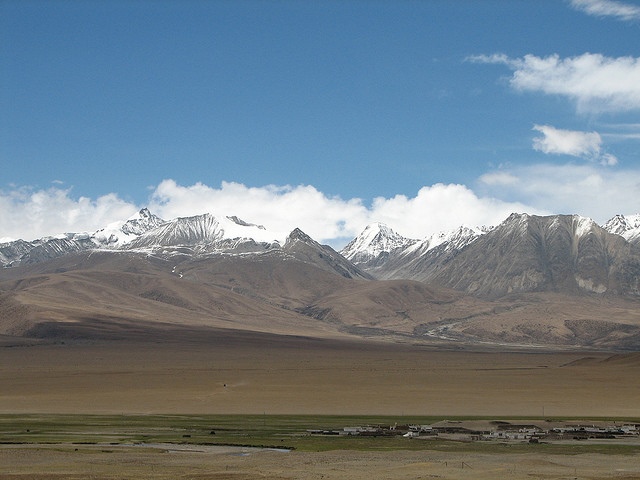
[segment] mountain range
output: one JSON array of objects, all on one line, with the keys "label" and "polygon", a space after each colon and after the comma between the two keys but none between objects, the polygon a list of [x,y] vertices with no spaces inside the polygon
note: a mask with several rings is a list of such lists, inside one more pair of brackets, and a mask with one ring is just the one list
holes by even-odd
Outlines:
[{"label": "mountain range", "polygon": [[352,337],[398,342],[490,345],[640,349],[640,215],[616,216],[601,226],[579,215],[538,216],[514,213],[495,227],[463,227],[423,239],[407,239],[383,224],[372,224],[339,252],[296,229],[286,235],[272,233],[266,227],[233,217],[207,214],[164,221],[144,208],[134,216],[91,233],[69,233],[30,241],[18,240],[0,245],[0,335],[47,339],[131,338],[153,334],[162,338],[213,329],[238,330],[318,337]]},{"label": "mountain range", "polygon": [[524,214],[513,214],[495,228],[474,228],[462,227],[449,233],[436,235],[420,241],[405,239],[383,225],[370,226],[341,251],[344,256],[379,279],[406,278],[445,286],[486,298],[498,298],[512,293],[542,291],[569,293],[590,293],[638,296],[640,292],[638,278],[640,231],[640,216],[628,218],[618,215],[602,228],[591,219],[575,215],[558,215],[543,217]]}]

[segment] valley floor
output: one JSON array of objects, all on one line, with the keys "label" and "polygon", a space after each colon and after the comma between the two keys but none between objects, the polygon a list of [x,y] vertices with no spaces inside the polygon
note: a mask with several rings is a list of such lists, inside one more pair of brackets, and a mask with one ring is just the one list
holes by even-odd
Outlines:
[{"label": "valley floor", "polygon": [[[292,337],[247,334],[239,336],[201,339],[149,340],[133,344],[113,341],[38,344],[4,338],[0,350],[0,414],[203,414],[274,414],[422,416],[551,417],[640,418],[640,353],[467,350],[450,346],[424,346],[321,340]],[[305,479],[434,478],[591,478],[640,478],[640,454],[635,450],[588,453],[549,454],[537,448],[511,450],[508,445],[489,452],[429,450],[428,441],[417,451],[398,450],[383,452],[342,450],[318,452],[225,449],[205,452],[155,448],[84,445],[0,445],[0,480],[83,478],[195,478],[202,479],[295,478]]]},{"label": "valley floor", "polygon": [[251,334],[236,338],[222,337],[199,342],[168,341],[131,344],[119,342],[83,343],[60,345],[6,345],[0,348],[0,413],[71,413],[104,414],[163,413],[244,414],[328,414],[530,416],[640,417],[640,390],[636,384],[640,374],[640,354],[585,351],[558,352],[528,351],[471,351],[443,347],[322,340]]},{"label": "valley floor", "polygon": [[252,451],[247,449],[222,447],[216,450],[182,451],[164,449],[116,448],[84,447],[78,448],[0,447],[0,480],[51,480],[91,478],[95,480],[134,479],[144,478],[155,480],[193,479],[240,480],[260,478],[279,479],[314,479],[368,480],[372,478],[397,479],[423,479],[427,478],[492,480],[498,478],[523,479],[539,478],[550,479],[640,479],[640,455],[606,454],[550,455],[538,452],[526,453],[453,453],[434,451],[357,452],[351,451],[305,452]]}]

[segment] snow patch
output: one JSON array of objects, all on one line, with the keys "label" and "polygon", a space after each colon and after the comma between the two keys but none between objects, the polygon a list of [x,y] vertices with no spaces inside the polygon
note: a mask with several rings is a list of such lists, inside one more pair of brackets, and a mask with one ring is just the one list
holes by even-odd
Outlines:
[{"label": "snow patch", "polygon": [[574,215],[574,223],[576,235],[580,238],[592,232],[597,225],[592,219],[585,217]]},{"label": "snow patch", "polygon": [[594,293],[602,294],[607,291],[607,286],[595,283],[592,279],[586,279],[576,275],[575,279],[579,287],[584,290]]}]

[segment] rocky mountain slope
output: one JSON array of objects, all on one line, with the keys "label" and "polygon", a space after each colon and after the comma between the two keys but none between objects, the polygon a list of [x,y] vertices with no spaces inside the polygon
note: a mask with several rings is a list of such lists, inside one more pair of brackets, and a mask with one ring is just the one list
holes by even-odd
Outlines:
[{"label": "rocky mountain slope", "polygon": [[587,293],[640,296],[640,253],[621,237],[611,234],[590,220],[574,215],[562,215],[547,217],[524,215],[512,215],[500,225],[459,252],[453,259],[433,273],[432,280],[437,283],[485,297],[494,298],[516,292],[546,291],[564,293]]},{"label": "rocky mountain slope", "polygon": [[617,232],[622,231],[629,238],[633,238],[634,229],[621,226],[629,224],[608,222],[607,227],[614,229],[614,234],[587,218],[574,215],[559,215],[544,217],[521,214],[513,214],[502,223],[493,229],[474,229],[463,227],[453,232],[413,243],[406,247],[378,254],[379,261],[374,265],[359,262],[358,252],[351,250],[341,252],[376,277],[382,279],[400,278],[417,280],[466,292],[485,298],[496,298],[513,293],[546,291],[571,294],[588,293],[640,296],[640,250]]},{"label": "rocky mountain slope", "polygon": [[381,224],[371,226],[339,253],[313,240],[298,228],[283,236],[235,217],[218,217],[208,214],[165,221],[142,209],[136,216],[90,234],[69,234],[27,242],[22,240],[0,245],[0,258],[6,268],[0,269],[0,334],[48,339],[124,339],[136,336],[168,338],[213,329],[324,337],[353,337],[400,342],[473,344],[477,345],[587,346],[601,348],[640,348],[640,253],[633,241],[633,219],[619,217],[602,228],[590,220],[576,215],[534,216],[515,213],[495,228],[462,228],[420,240],[407,239]]}]

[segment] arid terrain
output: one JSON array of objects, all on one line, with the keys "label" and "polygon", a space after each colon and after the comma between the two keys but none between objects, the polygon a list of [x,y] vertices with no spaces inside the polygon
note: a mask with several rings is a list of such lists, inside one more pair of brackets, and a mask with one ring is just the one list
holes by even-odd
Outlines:
[{"label": "arid terrain", "polygon": [[99,480],[147,478],[161,480],[178,479],[245,480],[258,478],[279,479],[342,479],[355,480],[376,478],[385,479],[427,479],[431,478],[492,480],[500,478],[519,479],[636,479],[640,477],[640,455],[608,454],[549,455],[541,452],[488,454],[475,452],[455,453],[432,451],[356,452],[352,451],[304,452],[254,451],[246,448],[202,447],[189,451],[172,450],[167,447],[153,449],[136,447],[122,448],[81,446],[76,452],[74,448],[29,448],[12,446],[0,448],[0,462],[5,473],[0,473],[0,480],[51,480],[88,478]]},{"label": "arid terrain", "polygon": [[[453,289],[409,279],[374,280],[333,251],[297,232],[284,247],[253,255],[196,255],[196,247],[173,246],[169,253],[82,251],[0,270],[0,479],[121,478],[533,478],[640,478],[640,445],[595,444],[590,438],[580,445],[493,444],[487,447],[462,439],[432,440],[395,438],[394,443],[335,444],[325,438],[317,452],[313,443],[289,452],[246,448],[270,444],[257,437],[235,438],[231,449],[223,436],[177,437],[154,443],[131,426],[136,441],[114,439],[98,426],[89,441],[67,429],[66,421],[82,423],[83,415],[126,422],[134,416],[259,416],[266,423],[302,415],[296,435],[334,415],[383,417],[391,422],[411,422],[413,418],[512,418],[608,420],[640,423],[639,300],[633,296],[577,292],[555,288],[515,292],[495,298],[475,296]],[[66,431],[43,436],[40,427],[46,424]],[[278,439],[278,445],[288,446],[286,435]],[[35,414],[45,423],[31,423]]]},{"label": "arid terrain", "polygon": [[507,416],[547,415],[551,416],[640,417],[640,390],[637,385],[640,369],[640,353],[607,353],[578,350],[573,352],[473,350],[452,347],[328,340],[249,333],[233,334],[228,331],[202,331],[197,339],[171,338],[171,331],[155,343],[97,342],[93,343],[21,345],[9,343],[0,349],[0,413],[35,412],[79,413],[147,413],[388,414]]},{"label": "arid terrain", "polygon": [[[4,338],[0,353],[0,414],[64,413],[69,414],[256,414],[369,415],[398,416],[399,420],[416,416],[549,417],[640,418],[640,391],[636,385],[640,370],[640,354],[587,351],[470,350],[445,344],[433,346],[315,339],[227,331],[186,332],[178,331],[135,343],[116,341],[79,341],[60,344],[39,344],[33,340]],[[549,454],[543,445],[504,446],[490,451],[431,449],[428,440],[407,440],[413,449],[388,451],[278,451],[196,446],[182,452],[175,446],[140,447],[85,445],[7,444],[0,446],[0,479],[123,478],[197,478],[201,479],[298,478],[560,478],[640,478],[640,448],[583,453],[569,450]]]}]

